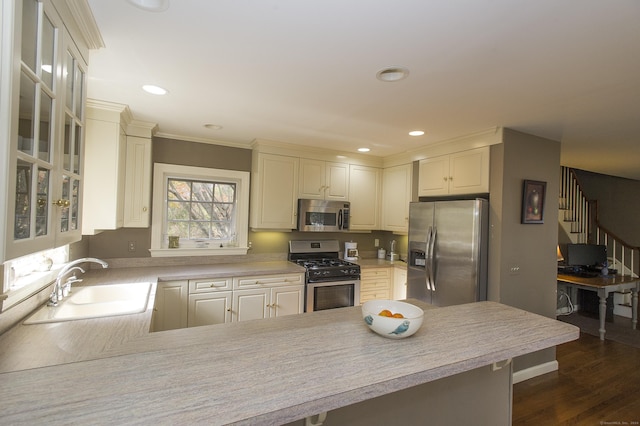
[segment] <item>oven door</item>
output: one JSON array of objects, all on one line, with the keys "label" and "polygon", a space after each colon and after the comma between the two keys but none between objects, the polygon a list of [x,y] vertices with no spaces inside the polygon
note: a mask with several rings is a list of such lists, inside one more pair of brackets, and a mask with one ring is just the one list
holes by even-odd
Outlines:
[{"label": "oven door", "polygon": [[348,280],[346,281],[339,281],[308,283],[306,285],[306,296],[305,311],[307,312],[338,308],[355,306],[360,304],[360,280]]}]

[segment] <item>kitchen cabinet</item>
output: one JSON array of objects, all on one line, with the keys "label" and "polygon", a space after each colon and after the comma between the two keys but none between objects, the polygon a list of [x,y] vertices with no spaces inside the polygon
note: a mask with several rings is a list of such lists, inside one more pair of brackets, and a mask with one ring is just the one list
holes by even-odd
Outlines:
[{"label": "kitchen cabinet", "polygon": [[221,278],[217,279],[195,280],[189,280],[188,313],[187,327],[191,327],[224,323],[231,321],[232,310],[232,278]]},{"label": "kitchen cabinet", "polygon": [[349,201],[349,164],[343,163],[330,162],[301,158],[300,161],[299,184],[299,189],[298,198],[309,199],[319,199]]},{"label": "kitchen cabinet", "polygon": [[236,277],[227,277],[211,279],[197,279],[162,282],[158,283],[154,310],[153,331],[158,331],[215,324],[296,314],[304,312],[304,273],[282,274]]},{"label": "kitchen cabinet", "polygon": [[350,212],[350,230],[379,230],[381,225],[380,215],[380,208],[382,193],[382,169],[368,166],[351,164],[349,172],[349,190]]},{"label": "kitchen cabinet", "polygon": [[103,230],[114,230],[123,226],[126,148],[127,143],[125,130],[131,119],[129,108],[125,105],[99,101],[87,100],[87,111],[85,141],[85,172],[84,176],[85,188],[83,199],[82,235],[93,235]]},{"label": "kitchen cabinet", "polygon": [[406,299],[407,285],[407,272],[406,268],[394,267],[393,270],[393,299],[398,300],[402,300]]},{"label": "kitchen cabinet", "polygon": [[294,157],[263,153],[253,151],[252,158],[250,226],[255,229],[284,229],[288,230],[297,228],[297,208],[299,159]]},{"label": "kitchen cabinet", "polygon": [[256,276],[233,278],[233,296],[232,309],[234,314],[233,321],[240,321],[276,317],[304,312],[304,274],[287,274],[289,275]]},{"label": "kitchen cabinet", "polygon": [[401,233],[408,233],[409,204],[412,198],[412,179],[413,171],[412,164],[407,164],[386,168],[383,171],[382,210],[383,230],[391,231]]},{"label": "kitchen cabinet", "polygon": [[418,196],[425,196],[452,195],[482,193],[489,192],[489,159],[490,155],[489,146],[466,151],[420,160],[419,168]]},{"label": "kitchen cabinet", "polygon": [[186,328],[188,324],[188,281],[184,280],[176,281],[158,282],[157,287],[153,316],[153,331],[162,331],[182,328]]},{"label": "kitchen cabinet", "polygon": [[82,234],[91,236],[104,230],[112,230],[124,227],[148,227],[150,218],[151,170],[151,137],[156,125],[132,120],[129,108],[125,105],[101,101],[87,100],[87,113],[85,161],[85,186],[83,208],[83,219]]},{"label": "kitchen cabinet", "polygon": [[18,2],[7,2],[2,15],[3,43],[0,64],[3,88],[0,92],[0,138],[3,142],[1,149],[0,165],[5,183],[0,194],[5,201],[0,218],[4,228],[2,233],[4,240],[0,248],[0,262],[43,250],[62,246],[81,239],[81,212],[83,184],[83,160],[85,133],[85,107],[89,49],[95,47],[87,32],[98,31],[92,22],[81,22],[83,13],[59,15],[55,0],[26,0]]},{"label": "kitchen cabinet", "polygon": [[[127,136],[126,147],[126,158],[123,222],[123,227],[138,228],[148,228],[150,223],[150,214],[152,171],[152,162],[151,137],[152,129],[155,129],[155,123],[149,126],[144,137],[131,135]],[[136,122],[135,127],[141,127]]]},{"label": "kitchen cabinet", "polygon": [[235,290],[233,292],[233,301],[234,321],[240,321],[269,318],[301,313],[304,311],[303,301],[304,291],[304,286],[280,286],[275,288]]},{"label": "kitchen cabinet", "polygon": [[391,268],[385,267],[380,268],[361,268],[361,275],[360,303],[376,299],[391,299],[393,294]]}]

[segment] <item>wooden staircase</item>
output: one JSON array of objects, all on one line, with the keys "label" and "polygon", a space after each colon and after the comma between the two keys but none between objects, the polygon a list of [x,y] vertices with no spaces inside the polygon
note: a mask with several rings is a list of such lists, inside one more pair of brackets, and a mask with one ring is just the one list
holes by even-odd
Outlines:
[{"label": "wooden staircase", "polygon": [[[637,277],[640,270],[640,248],[630,245],[610,231],[598,221],[597,200],[591,200],[587,199],[581,188],[575,172],[570,168],[561,166],[559,204],[560,208],[559,217],[560,224],[569,237],[572,243],[601,244],[607,246],[608,268],[617,270],[619,274]],[[622,293],[617,295],[614,302],[623,309],[631,306],[631,293]]]}]

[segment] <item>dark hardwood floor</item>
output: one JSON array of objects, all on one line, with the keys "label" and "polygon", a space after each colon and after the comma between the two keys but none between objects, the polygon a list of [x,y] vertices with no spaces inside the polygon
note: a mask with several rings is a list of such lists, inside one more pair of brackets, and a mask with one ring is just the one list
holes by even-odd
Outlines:
[{"label": "dark hardwood floor", "polygon": [[557,355],[559,370],[513,385],[513,425],[636,425],[640,425],[640,349],[611,341],[601,341],[596,337],[582,333],[578,340],[558,346]]}]

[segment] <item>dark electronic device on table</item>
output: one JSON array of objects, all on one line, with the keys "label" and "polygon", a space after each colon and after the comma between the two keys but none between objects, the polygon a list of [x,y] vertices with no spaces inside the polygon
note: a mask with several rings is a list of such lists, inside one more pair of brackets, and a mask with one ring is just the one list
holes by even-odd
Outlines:
[{"label": "dark electronic device on table", "polygon": [[587,244],[567,244],[564,255],[564,264],[558,266],[558,272],[564,274],[585,277],[595,277],[603,275],[614,275],[617,271],[610,269],[606,270],[607,264],[607,249],[605,245]]}]

